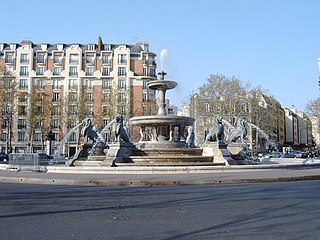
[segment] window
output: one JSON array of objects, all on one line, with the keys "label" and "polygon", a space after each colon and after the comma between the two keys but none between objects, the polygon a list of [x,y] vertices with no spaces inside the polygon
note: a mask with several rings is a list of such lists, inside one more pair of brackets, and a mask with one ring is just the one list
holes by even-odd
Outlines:
[{"label": "window", "polygon": [[3,132],[2,131],[1,141],[7,141],[7,133]]},{"label": "window", "polygon": [[92,67],[86,67],[85,71],[87,76],[93,76],[94,72],[94,68]]},{"label": "window", "polygon": [[36,79],[36,84],[35,84],[39,89],[43,89],[44,87],[44,80],[38,79],[37,81]]},{"label": "window", "polygon": [[24,53],[23,52],[20,56],[20,63],[29,63],[29,55]]},{"label": "window", "polygon": [[127,64],[127,55],[125,54],[119,54],[118,57],[118,64]]},{"label": "window", "polygon": [[77,76],[78,75],[77,68],[78,67],[69,67],[69,75],[72,76]]},{"label": "window", "polygon": [[53,82],[52,88],[55,90],[59,90],[61,87],[61,81],[56,79],[54,79]]},{"label": "window", "polygon": [[93,64],[94,60],[94,56],[90,55],[87,55],[86,58],[86,63],[89,64]]},{"label": "window", "polygon": [[92,116],[93,114],[93,107],[91,106],[87,106],[86,105],[85,110],[87,116]]},{"label": "window", "polygon": [[25,132],[18,132],[18,142],[22,142],[26,141],[26,137]]},{"label": "window", "polygon": [[37,142],[41,142],[42,140],[41,133],[37,132],[36,132],[34,136],[34,141]]},{"label": "window", "polygon": [[79,55],[77,54],[70,54],[70,58],[69,63],[72,64],[78,64],[79,62]]},{"label": "window", "polygon": [[21,66],[20,69],[20,75],[23,76],[28,76],[28,67],[24,66]]},{"label": "window", "polygon": [[26,120],[24,119],[18,119],[18,129],[25,129],[26,127]]},{"label": "window", "polygon": [[53,93],[53,97],[52,101],[55,102],[61,101],[60,100],[60,93]]},{"label": "window", "polygon": [[110,56],[108,55],[104,55],[103,54],[102,59],[103,64],[109,64],[110,58]]},{"label": "window", "polygon": [[147,88],[147,81],[145,80],[143,80],[143,90],[146,90]]},{"label": "window", "polygon": [[72,114],[73,115],[77,113],[77,106],[73,105],[69,105],[68,108],[69,115],[70,114]]},{"label": "window", "polygon": [[45,68],[43,67],[37,67],[36,70],[36,75],[44,75]]},{"label": "window", "polygon": [[102,70],[102,76],[110,76],[110,68],[108,67],[103,67]]},{"label": "window", "polygon": [[118,80],[118,88],[121,88],[122,89],[126,87],[126,81],[124,80]]},{"label": "window", "polygon": [[77,79],[69,79],[69,89],[72,90],[77,90],[78,86],[77,85]]},{"label": "window", "polygon": [[118,75],[121,76],[126,76],[126,68],[124,67],[119,67],[118,70]]},{"label": "window", "polygon": [[93,89],[93,85],[94,81],[90,79],[87,79],[85,82],[87,90],[88,89]]},{"label": "window", "polygon": [[143,76],[147,76],[147,68],[143,68]]},{"label": "window", "polygon": [[59,128],[59,119],[52,119],[51,126],[53,128]]},{"label": "window", "polygon": [[7,53],[5,57],[5,63],[9,64],[13,64],[14,57],[13,53]]},{"label": "window", "polygon": [[73,102],[77,101],[77,93],[75,92],[70,92],[69,95],[69,99],[68,100],[69,102]]},{"label": "window", "polygon": [[27,101],[27,96],[25,92],[21,92],[19,95],[19,102],[22,103],[26,103]]},{"label": "window", "polygon": [[143,93],[143,102],[147,102],[148,100],[147,93]]},{"label": "window", "polygon": [[155,69],[154,68],[150,68],[149,70],[150,72],[150,76],[155,77],[156,77]]},{"label": "window", "polygon": [[125,93],[118,93],[118,101],[120,102],[124,102],[126,100],[126,96]]},{"label": "window", "polygon": [[126,113],[126,106],[120,106],[119,109],[121,115],[125,115]]},{"label": "window", "polygon": [[60,75],[61,73],[61,67],[54,67],[53,71],[53,75]]},{"label": "window", "polygon": [[54,133],[54,136],[56,141],[60,141],[60,137],[59,133]]},{"label": "window", "polygon": [[102,89],[109,89],[110,85],[109,87],[109,80],[102,80]]},{"label": "window", "polygon": [[60,107],[58,106],[53,106],[52,109],[52,115],[59,115],[60,113]]},{"label": "window", "polygon": [[91,93],[86,93],[85,98],[86,101],[92,101],[93,99],[93,94]]},{"label": "window", "polygon": [[14,66],[6,65],[5,68],[5,74],[12,74],[13,70],[14,70],[13,67]]},{"label": "window", "polygon": [[102,94],[102,102],[108,102],[109,100],[109,93],[105,93],[107,92],[103,93]]},{"label": "window", "polygon": [[55,55],[53,59],[54,59],[54,64],[61,64],[62,58],[62,56],[60,55]]},{"label": "window", "polygon": [[108,113],[108,107],[106,106],[102,106],[102,114],[104,115],[108,115],[109,111]]},{"label": "window", "polygon": [[37,59],[37,63],[42,64],[46,63],[45,62],[45,53],[38,53]]},{"label": "window", "polygon": [[75,141],[73,142],[77,141],[77,135],[74,131],[73,134],[72,132],[69,138],[70,141]]},{"label": "window", "polygon": [[95,49],[95,45],[94,44],[90,44],[87,46],[87,50],[90,51],[94,51]]},{"label": "window", "polygon": [[24,89],[27,88],[27,79],[20,79],[19,83],[19,87],[20,89]]},{"label": "window", "polygon": [[26,114],[26,106],[20,106],[22,105],[18,106],[18,115],[23,116],[27,115]]}]

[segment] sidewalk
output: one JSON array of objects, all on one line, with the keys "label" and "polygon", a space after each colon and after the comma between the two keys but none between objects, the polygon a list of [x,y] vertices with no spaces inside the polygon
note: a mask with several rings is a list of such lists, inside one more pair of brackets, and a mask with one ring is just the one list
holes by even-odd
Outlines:
[{"label": "sidewalk", "polygon": [[293,163],[289,164],[280,164],[240,166],[184,167],[120,167],[91,168],[65,167],[66,166],[57,167],[51,166],[47,167],[46,172],[19,171],[14,171],[0,164],[0,182],[15,183],[44,184],[70,185],[89,186],[147,186],[176,185],[224,184],[258,183],[267,182],[304,181],[307,180],[320,180],[320,167],[319,163],[310,164]]}]

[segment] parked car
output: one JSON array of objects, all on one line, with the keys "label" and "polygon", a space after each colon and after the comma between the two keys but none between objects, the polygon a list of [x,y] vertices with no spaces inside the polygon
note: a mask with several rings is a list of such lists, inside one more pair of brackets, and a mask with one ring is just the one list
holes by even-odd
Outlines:
[{"label": "parked car", "polygon": [[0,155],[0,161],[3,162],[8,162],[9,160],[9,158],[7,154],[3,152],[1,152]]},{"label": "parked car", "polygon": [[282,154],[279,152],[274,152],[270,153],[264,156],[264,158],[278,158],[282,157]]},{"label": "parked car", "polygon": [[306,152],[298,151],[299,150],[294,150],[292,151],[291,151],[287,153],[286,153],[282,156],[285,158],[306,158],[310,155]]},{"label": "parked car", "polygon": [[53,156],[48,155],[43,153],[39,153],[38,155],[40,160],[43,159],[53,159]]}]

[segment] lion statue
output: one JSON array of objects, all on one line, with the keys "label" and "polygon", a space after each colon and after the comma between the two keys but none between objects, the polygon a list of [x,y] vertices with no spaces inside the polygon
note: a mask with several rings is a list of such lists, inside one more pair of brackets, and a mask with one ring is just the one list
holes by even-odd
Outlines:
[{"label": "lion statue", "polygon": [[223,117],[219,115],[215,115],[213,118],[213,123],[212,127],[209,131],[205,139],[206,144],[208,142],[217,142],[222,143],[224,140],[224,127],[222,122],[223,118]]},{"label": "lion statue", "polygon": [[115,138],[115,142],[121,142],[119,141],[126,142],[130,142],[128,134],[126,129],[124,125],[123,124],[123,116],[119,114],[117,114],[115,118],[115,122],[112,127],[112,132]]},{"label": "lion statue", "polygon": [[98,137],[98,136],[97,132],[93,129],[92,120],[90,118],[86,118],[82,121],[83,127],[81,130],[81,134],[85,137],[87,137],[91,140],[95,142]]},{"label": "lion statue", "polygon": [[239,140],[241,143],[245,143],[245,138],[247,134],[247,132],[246,125],[247,121],[241,118],[237,120],[237,127],[230,132],[228,139],[228,143],[233,143]]}]

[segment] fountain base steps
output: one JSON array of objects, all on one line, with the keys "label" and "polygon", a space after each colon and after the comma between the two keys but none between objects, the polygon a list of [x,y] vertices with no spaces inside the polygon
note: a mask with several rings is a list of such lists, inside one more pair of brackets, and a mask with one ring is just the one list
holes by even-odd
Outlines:
[{"label": "fountain base steps", "polygon": [[183,163],[192,164],[213,164],[214,162],[214,157],[208,156],[177,156],[167,155],[168,154],[160,156],[131,156],[128,158],[124,158],[125,162],[132,162],[135,164],[141,164],[146,163],[151,164],[155,164],[159,163],[164,164],[171,164],[169,163],[178,164],[185,164]]},{"label": "fountain base steps", "polygon": [[131,155],[132,156],[156,156],[154,157],[161,156],[175,156],[179,157],[190,156],[202,156],[202,149],[198,148],[173,148],[159,147],[157,148],[138,148],[134,149]]}]

